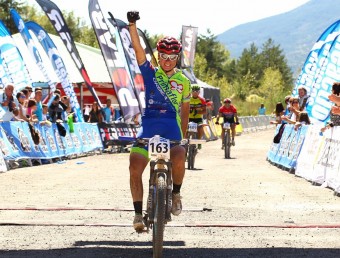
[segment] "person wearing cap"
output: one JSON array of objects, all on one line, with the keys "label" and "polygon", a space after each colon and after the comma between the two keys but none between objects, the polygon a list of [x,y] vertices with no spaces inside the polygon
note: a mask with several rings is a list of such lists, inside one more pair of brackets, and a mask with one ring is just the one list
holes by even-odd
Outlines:
[{"label": "person wearing cap", "polygon": [[[223,105],[219,108],[219,112],[216,118],[216,120],[215,124],[219,124],[219,118],[223,116],[224,123],[230,123],[230,127],[232,132],[232,145],[235,146],[235,142],[234,138],[236,134],[236,132],[235,128],[237,124],[239,124],[237,113],[237,110],[235,106],[231,104],[231,98],[227,98],[223,100]],[[224,147],[224,138],[225,130],[222,125],[222,131],[221,135],[222,143],[222,150]]]},{"label": "person wearing cap", "polygon": [[302,111],[305,110],[306,106],[307,105],[309,96],[307,94],[307,90],[304,86],[300,86],[299,88],[298,86],[298,93],[299,105],[300,109],[298,110]]},{"label": "person wearing cap", "polygon": [[[185,136],[188,124],[189,111],[190,105],[191,85],[189,79],[176,67],[182,50],[182,44],[175,38],[167,36],[159,40],[156,47],[158,52],[159,66],[155,67],[147,60],[145,51],[140,41],[136,23],[140,18],[138,11],[128,11],[127,16],[132,44],[141,73],[143,77],[145,89],[145,108],[144,113],[141,118],[141,127],[138,133],[137,137],[144,138],[152,138],[155,134],[167,139],[180,141]],[[142,231],[144,227],[142,212],[143,190],[142,174],[149,161],[147,145],[144,149],[136,145],[131,148],[130,157],[130,188],[135,212],[135,216],[133,222],[134,229],[138,232]],[[182,205],[180,192],[185,172],[185,156],[186,150],[182,145],[171,146],[170,154],[172,165],[172,177],[173,181],[172,202],[172,214],[176,216],[180,214],[182,210]]]}]

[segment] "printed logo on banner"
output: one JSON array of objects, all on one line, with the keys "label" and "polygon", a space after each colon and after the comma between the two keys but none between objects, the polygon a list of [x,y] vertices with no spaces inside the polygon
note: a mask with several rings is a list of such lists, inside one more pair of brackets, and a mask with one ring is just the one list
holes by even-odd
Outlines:
[{"label": "printed logo on banner", "polygon": [[119,38],[115,35],[114,31],[109,31],[112,29],[112,25],[109,27],[103,15],[97,0],[89,0],[89,12],[92,25],[94,29],[108,69],[118,100],[123,115],[126,120],[130,119],[140,112],[139,102],[135,94],[133,87],[133,83],[128,73],[128,68],[125,64],[126,60],[124,53],[119,51],[119,49],[123,49]]},{"label": "printed logo on banner", "polygon": [[93,127],[92,129],[92,134],[94,137],[94,138],[96,145],[96,146],[100,147],[98,146],[102,146],[102,142],[100,138],[100,135],[98,134],[98,130],[95,130]]},{"label": "printed logo on banner", "polygon": [[[49,146],[49,147],[53,153],[54,152],[57,151],[57,147],[53,137],[52,136],[49,131],[46,131],[46,138],[48,142]],[[59,148],[63,148],[64,147],[62,142],[60,138],[60,135],[59,138],[60,142],[58,142],[58,138],[56,138],[58,143]]]},{"label": "printed logo on banner", "polygon": [[78,138],[77,135],[73,134],[71,134],[71,137],[73,142],[74,148],[79,148],[80,147],[80,143]]},{"label": "printed logo on banner", "polygon": [[39,145],[40,149],[43,153],[47,153],[49,152],[49,148],[48,148],[46,140],[48,140],[47,137],[43,137],[39,129],[39,133],[38,133],[40,138],[40,142]]},{"label": "printed logo on banner", "polygon": [[90,139],[86,140],[85,136],[82,131],[80,127],[78,130],[78,133],[82,143],[85,145],[88,145],[88,140]]},{"label": "printed logo on banner", "polygon": [[3,155],[4,156],[8,156],[10,154],[10,150],[8,149],[7,145],[1,137],[0,142],[0,148]]},{"label": "printed logo on banner", "polygon": [[6,131],[1,128],[3,135],[4,135],[5,133],[6,137],[11,145],[12,149],[12,151],[19,151],[19,149],[15,143],[14,141],[14,137],[13,136],[8,134],[7,131]]},{"label": "printed logo on banner", "polygon": [[27,137],[22,129],[18,128],[18,134],[20,142],[21,148],[23,152],[30,152],[32,151],[30,142],[28,137]]},{"label": "printed logo on banner", "polygon": [[54,143],[54,139],[53,138],[48,131],[48,138],[51,146],[51,143],[53,147],[51,148],[55,147],[55,148],[54,152],[55,150],[56,152],[57,148],[58,145],[59,149],[64,150],[65,150],[65,146],[57,129],[54,129],[54,133],[55,137],[56,140],[57,146]]}]

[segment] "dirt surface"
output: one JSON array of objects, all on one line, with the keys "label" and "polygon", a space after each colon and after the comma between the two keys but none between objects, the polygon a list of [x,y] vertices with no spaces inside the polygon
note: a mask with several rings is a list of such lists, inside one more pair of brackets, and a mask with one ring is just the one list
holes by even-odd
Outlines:
[{"label": "dirt surface", "polygon": [[[340,257],[340,198],[333,195],[333,190],[326,188],[322,188],[269,164],[265,159],[274,134],[273,129],[260,132],[242,135],[236,138],[236,146],[231,149],[232,159],[224,159],[220,141],[215,141],[204,144],[197,157],[196,170],[187,170],[182,190],[184,211],[165,227],[164,257]],[[0,174],[0,257],[152,257],[151,233],[136,234],[132,227],[133,212],[129,188],[128,153],[97,155],[70,160],[60,163],[13,170]],[[146,171],[143,178],[146,187],[148,180],[148,172]]]}]

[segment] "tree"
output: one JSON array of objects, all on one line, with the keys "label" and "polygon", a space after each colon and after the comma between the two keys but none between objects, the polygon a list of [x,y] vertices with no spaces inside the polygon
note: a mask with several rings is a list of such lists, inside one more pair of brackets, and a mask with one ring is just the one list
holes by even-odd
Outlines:
[{"label": "tree", "polygon": [[270,38],[263,44],[262,48],[262,52],[260,53],[258,62],[262,71],[265,71],[265,69],[270,67],[276,69],[278,69],[282,75],[283,84],[287,89],[291,89],[293,85],[293,74],[287,63],[287,61],[283,53],[283,51],[280,47],[280,45],[275,46],[274,41]]},{"label": "tree", "polygon": [[18,1],[14,0],[0,0],[0,18],[11,34],[17,32],[17,28],[14,22],[11,17],[10,13],[10,9],[12,8],[16,10],[16,11],[20,13],[24,10],[23,3],[19,3]]},{"label": "tree", "polygon": [[210,31],[211,30],[207,30],[207,35],[199,35],[198,37],[196,49],[196,53],[204,57],[207,62],[207,66],[205,71],[207,74],[212,73],[216,74],[218,78],[219,77],[223,77],[227,68],[228,61],[230,57],[230,54],[223,45],[216,40],[216,36],[212,35]]}]

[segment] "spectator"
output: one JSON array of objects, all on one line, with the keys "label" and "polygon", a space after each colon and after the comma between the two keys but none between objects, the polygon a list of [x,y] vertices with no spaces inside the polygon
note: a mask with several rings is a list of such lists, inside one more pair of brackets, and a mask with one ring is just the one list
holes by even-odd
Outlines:
[{"label": "spectator", "polygon": [[258,115],[265,115],[266,111],[266,107],[265,109],[263,102],[258,109]]},{"label": "spectator", "polygon": [[[68,120],[69,115],[73,114],[72,115],[72,119],[74,120],[74,116],[73,116],[74,114],[73,109],[70,104],[70,98],[67,96],[65,95],[61,97],[61,102],[64,103],[67,108],[66,109],[63,113],[63,120],[66,121]],[[86,121],[85,119],[84,121]]]},{"label": "spectator", "polygon": [[62,118],[63,110],[64,112],[67,108],[67,106],[63,103],[61,102],[59,94],[55,94],[54,97],[54,98],[50,106],[49,107],[48,112],[50,117],[50,121],[53,123],[55,123],[58,121],[63,121],[63,116]]},{"label": "spectator", "polygon": [[[336,112],[336,109],[340,108],[336,102],[335,105],[331,110],[330,113],[330,119],[327,123],[322,129],[321,127],[321,132],[323,132],[332,127],[336,126],[340,126],[340,114]],[[333,96],[333,99],[337,100],[337,97],[340,97],[340,82],[334,82],[332,86],[332,95],[333,95],[337,96],[334,98]],[[335,113],[334,111],[335,109]]]},{"label": "spectator", "polygon": [[285,98],[285,102],[286,106],[285,110],[284,115],[289,115],[290,113],[290,109],[291,103],[290,99],[293,97],[289,95],[288,94]]},{"label": "spectator", "polygon": [[291,105],[290,109],[291,113],[290,115],[283,115],[281,119],[286,122],[290,124],[294,124],[299,120],[299,116],[301,111],[300,112],[299,99],[296,97],[294,97],[290,99],[291,101]]},{"label": "spectator", "polygon": [[299,111],[301,111],[305,110],[305,108],[307,104],[309,96],[307,95],[307,91],[305,87],[304,86],[300,86],[299,88],[298,86],[298,95],[299,95],[298,97]]},{"label": "spectator", "polygon": [[39,121],[36,116],[34,112],[36,111],[37,107],[36,100],[34,99],[29,99],[27,107],[27,111],[26,115],[29,120],[29,122],[34,122],[34,123]]},{"label": "spectator", "polygon": [[340,96],[339,96],[335,94],[332,94],[328,96],[329,100],[330,100],[336,104],[338,106],[340,106]]},{"label": "spectator", "polygon": [[99,123],[103,122],[103,117],[102,112],[98,106],[97,102],[93,102],[91,112],[90,110],[88,122],[95,123]]},{"label": "spectator", "polygon": [[27,109],[26,106],[27,105],[26,100],[26,96],[23,91],[17,93],[16,97],[18,101],[18,113],[17,118],[21,119],[28,122],[28,118],[26,116]]},{"label": "spectator", "polygon": [[29,85],[24,88],[24,89],[28,91],[27,96],[26,94],[26,98],[27,100],[31,98],[32,96],[31,97],[33,90],[32,86],[29,86]]},{"label": "spectator", "polygon": [[37,88],[36,87],[35,92],[34,98],[36,101],[37,108],[34,113],[39,121],[42,121],[43,117],[42,116],[42,92],[41,88]]},{"label": "spectator", "polygon": [[276,105],[275,112],[274,110],[275,114],[275,121],[270,121],[270,124],[275,124],[277,125],[282,123],[282,117],[284,113],[285,110],[282,103],[280,102],[279,101]]},{"label": "spectator", "polygon": [[41,126],[42,125],[46,125],[51,126],[51,122],[49,121],[50,119],[48,111],[48,105],[46,104],[42,104],[42,121],[40,121]]},{"label": "spectator", "polygon": [[14,107],[13,110],[13,119],[12,117],[11,121],[19,121],[24,122],[25,120],[20,117],[19,107],[18,109],[18,107]]},{"label": "spectator", "polygon": [[301,127],[301,125],[307,125],[311,124],[308,114],[306,111],[301,111],[299,116],[299,120],[295,123],[294,128],[296,130],[298,130],[299,127]]},{"label": "spectator", "polygon": [[10,84],[8,84],[4,89],[4,90],[3,94],[0,94],[0,101],[2,109],[2,116],[1,120],[4,121],[9,121],[13,118],[14,114],[13,113],[13,109],[18,106],[19,102],[18,104],[17,98],[14,98],[13,93],[14,89],[14,85]]},{"label": "spectator", "polygon": [[111,99],[107,99],[106,102],[106,107],[102,109],[104,118],[104,121],[107,123],[111,123],[115,115],[115,111],[111,106]]}]

